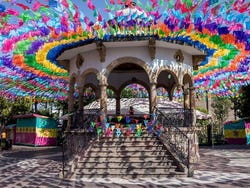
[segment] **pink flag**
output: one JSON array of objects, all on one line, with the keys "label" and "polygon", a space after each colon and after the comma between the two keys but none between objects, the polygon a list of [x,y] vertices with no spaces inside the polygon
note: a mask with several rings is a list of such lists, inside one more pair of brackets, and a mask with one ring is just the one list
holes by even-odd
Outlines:
[{"label": "pink flag", "polygon": [[45,24],[46,23],[51,19],[45,15],[42,15],[42,20]]},{"label": "pink flag", "polygon": [[91,0],[87,0],[87,4],[89,9],[94,10],[95,8],[95,7],[92,2]]},{"label": "pink flag", "polygon": [[33,5],[33,9],[31,10],[36,11],[43,5],[38,1],[36,1]]},{"label": "pink flag", "polygon": [[62,0],[62,4],[67,8],[69,7],[67,0]]}]

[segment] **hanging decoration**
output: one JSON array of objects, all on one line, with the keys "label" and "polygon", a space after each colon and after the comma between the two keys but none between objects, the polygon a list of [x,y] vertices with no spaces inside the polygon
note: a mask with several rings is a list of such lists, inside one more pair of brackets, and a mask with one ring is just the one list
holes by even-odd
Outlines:
[{"label": "hanging decoration", "polygon": [[[193,72],[196,90],[199,95],[203,95],[206,91],[223,96],[235,96],[242,85],[250,84],[250,2],[234,0],[229,1],[219,0],[214,1],[206,0],[167,0],[137,0],[137,5],[130,0],[106,1],[106,8],[97,6],[93,0],[73,1],[69,0],[51,0],[43,2],[28,0],[22,2],[3,0],[0,4],[0,77],[1,95],[11,98],[22,96],[29,96],[38,99],[52,99],[65,100],[67,96],[69,74],[56,59],[64,50],[88,44],[97,40],[109,41],[130,36],[134,40],[146,40],[153,36],[158,40],[169,42],[176,42],[188,45],[203,51],[206,55],[206,59],[200,63],[199,69]],[[93,19],[84,15],[86,8],[93,12]],[[109,18],[105,17],[104,12],[108,12]]]},{"label": "hanging decoration", "polygon": [[[153,134],[153,130],[154,130],[153,126],[155,125],[150,119],[148,115],[143,116],[148,118],[146,119],[142,119],[140,120],[132,118],[128,124],[127,120],[127,116],[117,116],[116,118],[112,119],[106,118],[107,122],[101,121],[102,117],[101,116],[99,117],[100,121],[92,122],[88,125],[87,130],[91,132],[96,132],[98,136],[113,137],[111,138],[118,137],[130,137],[132,134],[137,136],[139,138],[144,136]],[[157,125],[157,129],[159,134],[163,131],[163,129],[159,129],[158,121],[156,124]],[[123,118],[120,120],[118,119]]]}]

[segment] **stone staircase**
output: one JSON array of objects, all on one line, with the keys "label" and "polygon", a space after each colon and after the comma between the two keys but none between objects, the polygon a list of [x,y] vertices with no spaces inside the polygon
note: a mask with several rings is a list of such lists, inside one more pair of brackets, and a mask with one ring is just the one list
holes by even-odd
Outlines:
[{"label": "stone staircase", "polygon": [[84,178],[91,178],[102,177],[100,178],[111,177],[138,178],[143,177],[167,177],[186,176],[184,168],[179,164],[155,135],[150,135],[144,132],[140,138],[135,134],[131,134],[130,136],[108,137],[100,136],[97,140],[93,141],[85,151],[76,155],[70,167],[70,169],[71,173],[67,173],[67,177],[77,179]]}]

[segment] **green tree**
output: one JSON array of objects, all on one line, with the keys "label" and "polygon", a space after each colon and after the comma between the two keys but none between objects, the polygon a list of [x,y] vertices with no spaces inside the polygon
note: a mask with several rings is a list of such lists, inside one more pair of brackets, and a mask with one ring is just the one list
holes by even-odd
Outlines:
[{"label": "green tree", "polygon": [[0,97],[0,105],[1,111],[0,109],[1,117],[1,125],[4,126],[13,119],[14,116],[22,114],[30,113],[32,108],[32,103],[31,99],[22,97],[11,100],[7,99],[3,97]]},{"label": "green tree", "polygon": [[23,114],[30,113],[32,109],[32,102],[30,98],[25,98],[21,97],[23,98],[18,98],[14,100],[11,104],[11,108],[12,108],[11,110],[12,114],[18,115],[19,114]]},{"label": "green tree", "polygon": [[240,97],[239,95],[236,105],[235,109],[236,108],[237,115],[241,118],[250,118],[250,107],[249,109],[250,101],[250,85],[246,85],[248,86],[243,86],[241,90]]},{"label": "green tree", "polygon": [[49,117],[53,118],[54,116],[50,111],[49,109],[39,109],[38,112],[38,114]]},{"label": "green tree", "polygon": [[115,98],[115,94],[113,90],[108,88],[107,90],[107,94],[108,98]]},{"label": "green tree", "polygon": [[124,88],[121,93],[121,98],[136,98],[137,96],[137,95],[132,88]]},{"label": "green tree", "polygon": [[213,108],[213,109],[215,116],[215,123],[217,126],[217,130],[219,134],[222,134],[223,130],[223,123],[228,117],[229,111],[232,103],[231,103],[230,99],[223,97],[216,96],[211,100],[213,101],[211,105]]},{"label": "green tree", "polygon": [[6,120],[10,113],[11,109],[10,104],[9,106],[9,101],[3,97],[1,95],[0,97],[0,114],[1,122],[1,126],[2,128],[5,124]]},{"label": "green tree", "polygon": [[56,100],[56,102],[55,100],[53,104],[54,106],[58,111],[58,117],[60,114],[63,115],[65,114],[68,113],[68,100]]}]

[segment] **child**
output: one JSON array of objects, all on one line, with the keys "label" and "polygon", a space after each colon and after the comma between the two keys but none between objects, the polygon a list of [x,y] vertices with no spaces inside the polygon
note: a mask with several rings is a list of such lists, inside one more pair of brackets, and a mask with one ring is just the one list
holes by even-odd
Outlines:
[{"label": "child", "polygon": [[130,115],[134,115],[134,110],[132,106],[130,106],[129,113]]}]

